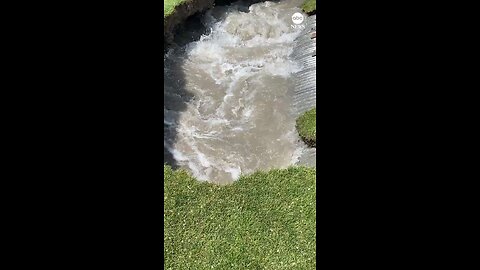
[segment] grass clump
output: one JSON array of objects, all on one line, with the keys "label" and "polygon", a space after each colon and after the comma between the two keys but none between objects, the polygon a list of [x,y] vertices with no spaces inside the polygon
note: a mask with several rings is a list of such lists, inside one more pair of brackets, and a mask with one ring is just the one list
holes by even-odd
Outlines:
[{"label": "grass clump", "polygon": [[312,14],[315,13],[316,9],[316,0],[306,0],[302,6],[302,10],[306,13],[308,14]]},{"label": "grass clump", "polygon": [[314,168],[300,167],[291,167],[287,169],[277,169],[266,172],[258,172],[242,177],[231,185],[221,186],[197,181],[184,170],[173,170],[168,166],[164,166],[164,269],[315,269],[316,246],[315,241],[316,233],[315,229],[316,223],[315,200],[316,188]]},{"label": "grass clump", "polygon": [[164,0],[164,18],[169,17],[167,16],[171,15],[175,8],[177,6],[183,2],[189,1],[191,0]]},{"label": "grass clump", "polygon": [[310,110],[301,115],[296,121],[296,125],[298,132],[300,136],[305,142],[306,144],[310,146],[315,147],[316,143],[316,108],[314,108]]}]

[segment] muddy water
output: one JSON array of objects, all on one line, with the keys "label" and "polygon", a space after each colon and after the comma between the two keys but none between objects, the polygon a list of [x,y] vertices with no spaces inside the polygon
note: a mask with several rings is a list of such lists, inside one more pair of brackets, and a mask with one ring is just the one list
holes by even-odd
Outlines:
[{"label": "muddy water", "polygon": [[[242,174],[247,174],[257,170],[286,167],[295,163],[304,148],[295,130],[295,120],[292,110],[292,74],[300,70],[301,66],[289,58],[292,51],[294,39],[300,34],[301,29],[293,29],[291,17],[293,13],[300,11],[300,5],[304,0],[286,0],[278,2],[263,2],[248,6],[240,3],[214,8],[196,21],[192,30],[179,33],[180,45],[168,51],[165,57],[164,73],[165,77],[164,110],[164,154],[166,162],[189,170],[200,180],[224,184],[233,182]],[[201,34],[201,38],[189,43],[183,41]]]}]

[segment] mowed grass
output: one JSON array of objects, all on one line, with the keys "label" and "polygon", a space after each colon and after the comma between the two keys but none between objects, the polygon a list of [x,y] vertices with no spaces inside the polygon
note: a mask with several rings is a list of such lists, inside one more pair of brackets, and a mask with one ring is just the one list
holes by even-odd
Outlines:
[{"label": "mowed grass", "polygon": [[170,15],[174,10],[175,6],[176,6],[183,2],[190,1],[192,0],[164,0],[164,18]]},{"label": "mowed grass", "polygon": [[300,136],[307,144],[311,146],[315,146],[316,144],[316,108],[314,108],[306,112],[299,117],[296,122],[297,129]]},{"label": "mowed grass", "polygon": [[314,11],[316,11],[316,0],[306,0],[302,6],[302,10],[306,13],[310,13]]},{"label": "mowed grass", "polygon": [[179,170],[174,171],[168,166],[164,166],[164,265],[166,269],[315,269],[316,243],[316,223],[315,200],[316,191],[315,168],[293,167],[256,173],[242,177],[231,185],[221,186],[195,181],[186,171]]}]

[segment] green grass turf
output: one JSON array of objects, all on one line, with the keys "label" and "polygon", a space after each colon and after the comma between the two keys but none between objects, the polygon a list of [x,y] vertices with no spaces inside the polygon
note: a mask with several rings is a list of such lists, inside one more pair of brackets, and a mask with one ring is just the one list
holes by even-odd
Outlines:
[{"label": "green grass turf", "polygon": [[307,144],[311,146],[315,146],[316,142],[316,108],[314,108],[306,112],[299,117],[296,122],[297,129],[300,136]]},{"label": "green grass turf", "polygon": [[164,18],[170,15],[174,10],[175,6],[176,6],[183,2],[189,1],[191,0],[164,0]]},{"label": "green grass turf", "polygon": [[280,170],[276,169],[266,172],[258,172],[242,177],[231,185],[221,186],[197,181],[184,170],[173,171],[169,166],[164,166],[164,269],[315,269],[316,243],[316,225],[315,196],[316,192],[315,169],[303,167],[292,167]]},{"label": "green grass turf", "polygon": [[312,12],[316,10],[316,0],[306,0],[302,6],[302,10],[306,13],[308,13]]}]

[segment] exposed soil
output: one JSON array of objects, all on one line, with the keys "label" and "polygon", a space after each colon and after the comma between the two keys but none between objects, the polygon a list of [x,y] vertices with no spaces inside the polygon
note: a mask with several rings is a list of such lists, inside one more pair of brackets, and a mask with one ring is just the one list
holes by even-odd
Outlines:
[{"label": "exposed soil", "polygon": [[213,7],[215,0],[189,0],[177,6],[172,14],[164,19],[164,33],[165,43],[169,44],[173,42],[175,28],[189,17],[198,12],[200,12]]},{"label": "exposed soil", "polygon": [[[166,47],[173,43],[175,31],[179,25],[186,21],[186,19],[195,14],[206,10],[211,8],[215,5],[227,5],[238,0],[188,0],[183,3],[175,7],[175,11],[169,16],[164,19],[164,33],[165,43]],[[263,0],[244,0],[243,2],[250,4],[260,2]],[[273,2],[278,2],[278,0],[270,0]]]}]

